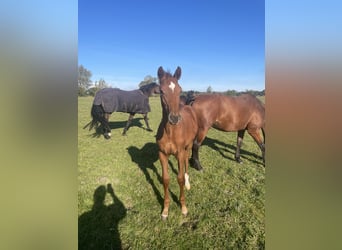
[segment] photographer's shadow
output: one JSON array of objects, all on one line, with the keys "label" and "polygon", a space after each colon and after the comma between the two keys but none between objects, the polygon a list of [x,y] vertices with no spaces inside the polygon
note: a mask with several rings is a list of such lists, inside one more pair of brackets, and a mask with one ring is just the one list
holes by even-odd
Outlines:
[{"label": "photographer's shadow", "polygon": [[[122,202],[118,198],[115,194],[111,184],[108,184],[107,187],[103,185],[99,186],[94,192],[94,203],[91,210],[82,214],[78,219],[78,249],[122,249],[120,234],[118,230],[118,224],[126,215],[126,209]],[[105,197],[108,192],[112,198],[113,203],[109,205],[104,205]]]}]

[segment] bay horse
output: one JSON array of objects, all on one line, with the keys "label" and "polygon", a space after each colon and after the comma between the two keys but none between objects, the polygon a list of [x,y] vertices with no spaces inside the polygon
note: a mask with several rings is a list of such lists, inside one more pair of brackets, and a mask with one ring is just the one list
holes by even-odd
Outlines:
[{"label": "bay horse", "polygon": [[120,112],[129,113],[129,117],[125,127],[123,131],[122,135],[126,135],[126,133],[131,123],[133,118],[136,113],[142,114],[145,122],[147,131],[152,131],[149,125],[148,120],[147,113],[151,111],[149,103],[149,97],[153,94],[159,94],[159,85],[154,82],[143,86],[136,90],[128,91],[123,90],[116,88],[107,88],[101,89],[96,92],[93,103],[91,111],[92,121],[87,124],[84,128],[89,127],[89,131],[93,128],[97,129],[101,123],[105,139],[111,139],[111,130],[109,126],[109,119],[110,115],[114,112]]},{"label": "bay horse", "polygon": [[[246,130],[253,138],[261,150],[262,154],[263,163],[265,163],[265,108],[263,103],[253,95],[247,94],[243,94],[239,96],[227,96],[219,94],[203,94],[195,97],[192,103],[192,107],[197,116],[198,122],[198,131],[192,150],[192,155],[190,161],[192,166],[198,170],[203,170],[199,158],[199,148],[205,138],[208,131],[211,127],[221,131],[232,132],[237,131],[237,146],[235,154],[235,160],[240,163],[242,162],[240,158],[240,150],[244,135]],[[263,141],[260,134],[260,133],[261,129],[263,136]]]},{"label": "bay horse", "polygon": [[174,155],[178,162],[178,173],[177,178],[180,189],[179,201],[180,200],[182,214],[186,216],[188,212],[185,202],[184,186],[188,191],[190,188],[188,169],[188,162],[189,156],[197,131],[198,125],[196,116],[191,106],[185,106],[180,104],[180,98],[181,88],[178,82],[181,75],[181,68],[178,66],[173,76],[169,72],[165,72],[163,68],[159,66],[158,75],[160,86],[160,97],[162,109],[162,118],[156,136],[156,140],[159,150],[159,159],[162,166],[162,176],[164,191],[164,205],[161,217],[165,220],[168,216],[168,213],[170,201],[168,189],[170,178],[168,172],[168,160],[170,155]]}]

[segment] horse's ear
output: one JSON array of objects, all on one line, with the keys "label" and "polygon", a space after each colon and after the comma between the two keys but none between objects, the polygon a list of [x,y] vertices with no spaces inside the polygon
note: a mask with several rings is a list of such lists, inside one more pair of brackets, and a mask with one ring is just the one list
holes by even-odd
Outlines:
[{"label": "horse's ear", "polygon": [[160,66],[158,70],[158,76],[160,79],[164,76],[165,72],[162,66]]},{"label": "horse's ear", "polygon": [[181,68],[178,66],[175,72],[173,77],[177,79],[178,81],[180,79],[181,75]]}]

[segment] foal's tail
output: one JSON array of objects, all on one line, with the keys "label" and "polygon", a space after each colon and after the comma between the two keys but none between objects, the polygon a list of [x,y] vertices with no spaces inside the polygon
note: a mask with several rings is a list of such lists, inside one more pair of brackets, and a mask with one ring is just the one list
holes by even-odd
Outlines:
[{"label": "foal's tail", "polygon": [[91,111],[92,120],[82,128],[84,129],[88,127],[89,127],[89,131],[95,128],[95,130],[99,127],[101,123],[106,122],[104,116],[104,112],[103,108],[99,105],[93,105]]}]

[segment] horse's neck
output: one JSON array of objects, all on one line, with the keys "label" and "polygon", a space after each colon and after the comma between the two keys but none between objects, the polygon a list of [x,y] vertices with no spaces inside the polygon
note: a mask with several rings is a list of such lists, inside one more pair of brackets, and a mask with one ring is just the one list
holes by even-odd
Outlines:
[{"label": "horse's neck", "polygon": [[141,93],[147,97],[150,97],[151,94],[147,91],[140,90]]}]

